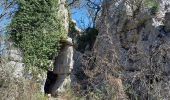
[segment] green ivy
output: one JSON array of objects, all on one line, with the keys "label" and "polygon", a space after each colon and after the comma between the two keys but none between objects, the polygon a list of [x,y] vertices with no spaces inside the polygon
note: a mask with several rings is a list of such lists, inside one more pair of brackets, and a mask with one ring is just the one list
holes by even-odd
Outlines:
[{"label": "green ivy", "polygon": [[[98,34],[98,30],[94,28],[89,28],[91,27],[87,28],[83,34],[84,35],[82,35],[78,37],[77,38],[77,43],[78,45],[77,50],[83,53],[84,53],[85,49],[90,50],[92,50],[94,43]],[[87,49],[86,46],[89,45],[89,46]]]},{"label": "green ivy", "polygon": [[145,0],[145,5],[150,9],[151,13],[152,14],[156,14],[156,12],[158,12],[160,6],[158,2],[155,0]]},{"label": "green ivy", "polygon": [[18,9],[15,14],[9,27],[9,35],[10,33],[12,40],[17,44],[15,45],[22,49],[24,57],[24,62],[29,69],[37,69],[35,68],[42,69],[49,69],[49,66],[54,57],[56,56],[60,46],[59,42],[61,38],[66,38],[67,34],[66,33],[63,25],[61,21],[62,20],[60,15],[58,11],[59,11],[59,5],[58,0],[17,0],[18,8]]}]

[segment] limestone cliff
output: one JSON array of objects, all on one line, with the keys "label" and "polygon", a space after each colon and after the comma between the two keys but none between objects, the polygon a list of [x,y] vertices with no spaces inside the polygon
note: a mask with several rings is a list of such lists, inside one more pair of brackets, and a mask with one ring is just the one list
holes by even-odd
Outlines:
[{"label": "limestone cliff", "polygon": [[132,1],[134,0],[104,0],[102,7],[102,11],[97,23],[97,27],[99,30],[99,34],[96,41],[95,45],[93,49],[93,54],[95,57],[95,61],[96,65],[93,69],[100,69],[96,77],[103,79],[109,74],[113,77],[122,79],[126,89],[129,85],[133,93],[127,92],[130,99],[134,99],[135,96],[142,100],[147,99],[145,98],[152,99],[169,99],[169,87],[170,78],[169,80],[170,64],[170,32],[170,11],[169,13],[170,5],[170,0],[157,0],[159,5],[158,10],[152,13],[152,8],[147,7],[143,0],[142,1],[138,0]]},{"label": "limestone cliff", "polygon": [[[43,98],[45,79],[46,81],[46,72],[44,69],[43,71],[41,70],[40,69],[33,72],[34,71],[27,71],[23,60],[22,48],[20,49],[15,47],[15,43],[10,41],[5,40],[5,48],[2,53],[3,53],[1,57],[0,58],[2,57],[3,60],[0,63],[0,72],[1,76],[0,81],[0,98],[3,100],[9,99],[12,100],[23,100],[21,99],[28,100],[37,100],[38,98],[40,99],[42,98],[36,97],[37,95],[41,96],[41,94],[43,94],[42,96]],[[64,28],[63,28],[68,34],[68,10],[66,7],[66,0],[58,0],[59,5],[58,18],[60,18],[62,24]],[[33,78],[34,72],[36,76],[37,74],[36,78]],[[4,57],[5,59],[3,59]]]}]

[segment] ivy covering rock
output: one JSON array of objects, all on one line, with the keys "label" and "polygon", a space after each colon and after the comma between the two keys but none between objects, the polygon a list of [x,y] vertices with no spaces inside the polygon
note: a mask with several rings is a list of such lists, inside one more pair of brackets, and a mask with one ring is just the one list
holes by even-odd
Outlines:
[{"label": "ivy covering rock", "polygon": [[22,49],[24,58],[24,62],[26,65],[28,69],[33,69],[33,70],[37,68],[40,69],[48,69],[50,64],[53,59],[57,54],[60,46],[60,42],[59,44],[60,39],[65,39],[67,35],[61,21],[61,16],[58,16],[61,14],[58,14],[59,10],[59,0],[17,0],[18,8],[17,12],[15,14],[9,27],[8,31],[11,36],[11,38],[16,44],[16,46]]}]

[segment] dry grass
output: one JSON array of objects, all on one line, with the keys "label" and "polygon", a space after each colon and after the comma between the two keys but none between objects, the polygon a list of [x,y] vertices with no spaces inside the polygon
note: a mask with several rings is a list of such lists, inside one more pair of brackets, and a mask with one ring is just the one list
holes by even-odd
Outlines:
[{"label": "dry grass", "polygon": [[18,78],[13,77],[13,72],[12,68],[7,68],[7,66],[5,66],[5,63],[8,61],[6,60],[2,58],[1,57],[0,70],[0,100],[47,100],[47,97],[44,96],[43,93],[40,93],[40,84],[37,83],[31,80],[28,80],[22,77]]},{"label": "dry grass", "polygon": [[19,79],[13,78],[8,75],[3,74],[5,73],[0,72],[0,96],[1,100],[47,100],[47,98],[42,94],[44,93],[40,93],[39,86],[40,85],[34,82],[23,79]]}]

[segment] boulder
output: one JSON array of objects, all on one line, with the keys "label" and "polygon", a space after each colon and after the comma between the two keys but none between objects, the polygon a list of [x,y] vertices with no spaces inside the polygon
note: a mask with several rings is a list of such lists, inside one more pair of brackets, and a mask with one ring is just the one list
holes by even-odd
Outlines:
[{"label": "boulder", "polygon": [[[72,40],[73,39],[69,38],[65,41],[61,41],[62,45],[61,49],[58,55],[55,59],[54,64],[54,68],[52,72],[49,72],[52,74],[50,74],[51,76],[48,75],[49,71],[47,74],[47,79],[45,84],[47,84],[51,87],[45,86],[45,92],[47,89],[47,92],[53,96],[57,96],[58,94],[59,93],[64,92],[70,85],[71,80],[70,77],[71,72],[72,72],[74,60],[73,59],[73,47]],[[53,76],[54,79],[50,80]],[[51,81],[48,81],[49,80]]]},{"label": "boulder", "polygon": [[54,65],[53,73],[56,74],[66,74],[71,73],[71,71],[73,68],[73,62],[74,64],[73,57],[73,48],[72,39],[70,38],[68,38],[66,43],[63,43],[60,51],[57,57],[55,58]]}]

